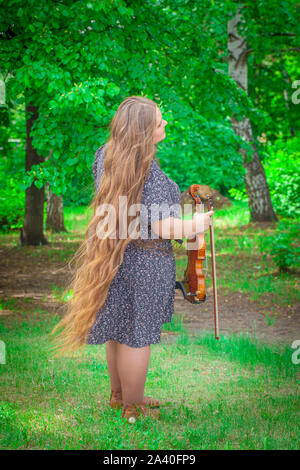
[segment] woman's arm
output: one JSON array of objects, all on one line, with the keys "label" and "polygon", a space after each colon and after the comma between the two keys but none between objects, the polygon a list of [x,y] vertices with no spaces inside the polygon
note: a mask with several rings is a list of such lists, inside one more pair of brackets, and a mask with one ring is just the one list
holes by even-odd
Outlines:
[{"label": "woman's arm", "polygon": [[196,234],[205,232],[209,228],[210,220],[210,216],[214,215],[214,211],[210,211],[205,213],[195,213],[192,220],[185,220],[171,217],[161,220],[154,222],[151,226],[153,230],[160,238],[169,239],[181,239],[185,237],[189,238],[193,238]]}]

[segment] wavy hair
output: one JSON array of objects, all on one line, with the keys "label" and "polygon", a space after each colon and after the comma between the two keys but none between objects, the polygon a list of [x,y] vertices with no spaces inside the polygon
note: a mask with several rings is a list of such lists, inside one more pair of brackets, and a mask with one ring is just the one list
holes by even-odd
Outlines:
[{"label": "wavy hair", "polygon": [[[99,190],[94,196],[90,206],[93,210],[93,215],[88,227],[83,241],[69,263],[75,261],[76,267],[68,287],[72,292],[72,296],[64,306],[66,312],[50,334],[55,336],[54,341],[55,357],[60,356],[67,352],[74,352],[86,345],[89,332],[96,318],[97,313],[104,304],[108,293],[109,287],[123,261],[124,251],[132,239],[130,233],[127,238],[111,237],[109,231],[103,238],[97,237],[98,232],[105,224],[101,215],[97,215],[97,209],[100,204],[110,204],[114,206],[116,217],[115,231],[117,235],[123,220],[119,220],[119,196],[127,196],[127,207],[141,202],[142,193],[145,181],[149,175],[151,162],[156,153],[157,149],[153,136],[156,125],[156,103],[147,98],[138,96],[130,96],[120,104],[110,124],[110,133],[105,150],[104,171],[101,178]],[[127,214],[123,215],[128,228],[134,217]]]}]

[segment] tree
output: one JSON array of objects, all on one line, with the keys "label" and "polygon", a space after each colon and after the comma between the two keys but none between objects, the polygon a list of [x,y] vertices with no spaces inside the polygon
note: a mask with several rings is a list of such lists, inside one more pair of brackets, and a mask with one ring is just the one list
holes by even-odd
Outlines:
[{"label": "tree", "polygon": [[[254,150],[232,127],[230,120],[233,115],[240,119],[244,114],[250,119],[254,138],[266,129],[276,135],[273,116],[284,129],[284,121],[268,109],[267,93],[272,94],[274,103],[278,100],[286,111],[286,103],[279,79],[272,81],[269,91],[257,70],[263,70],[260,62],[251,61],[249,89],[253,92],[251,97],[244,92],[228,74],[227,37],[227,16],[237,8],[234,1],[218,2],[191,0],[133,1],[116,0],[64,1],[8,0],[0,22],[0,67],[12,77],[7,84],[10,99],[24,95],[24,89],[28,90],[26,100],[36,107],[38,116],[31,128],[32,144],[41,158],[41,162],[32,165],[25,178],[28,188],[33,184],[39,189],[49,182],[52,192],[59,196],[73,192],[72,181],[86,181],[86,175],[91,173],[94,152],[107,139],[107,125],[121,101],[131,94],[145,95],[157,102],[168,122],[167,137],[159,148],[160,166],[179,184],[181,191],[194,182],[211,185],[222,192],[243,185],[244,172],[243,161],[239,148]],[[260,15],[255,2],[245,2],[243,13],[247,26],[247,41],[253,58],[260,59],[260,38],[268,21],[267,14]],[[284,34],[288,34],[287,28],[294,24],[288,1],[276,0],[277,4],[283,3],[282,9],[275,9],[267,27],[267,39],[263,56],[268,55],[274,44],[271,21],[280,26],[280,14],[286,23]],[[289,78],[294,66],[286,63],[285,68]],[[54,151],[49,161],[44,159],[50,149]],[[293,131],[297,133],[297,122],[293,119]],[[294,49],[294,44],[290,43],[287,49]],[[293,37],[283,36],[291,41]],[[42,211],[41,205],[35,209]]]},{"label": "tree", "polygon": [[[49,183],[46,184],[47,204],[47,211],[46,226],[47,230],[50,230],[54,232],[67,232],[64,224],[63,201],[62,196],[58,196],[54,193],[52,191],[50,187]],[[52,149],[46,159],[47,160],[52,156]]]},{"label": "tree", "polygon": [[[265,172],[260,160],[253,136],[251,124],[249,117],[243,116],[241,121],[234,115],[231,121],[236,134],[250,144],[253,151],[251,156],[248,154],[246,149],[241,147],[240,150],[243,156],[243,161],[246,171],[245,180],[248,197],[251,220],[256,221],[275,221],[277,219],[272,206],[269,190],[266,179]],[[239,87],[247,94],[248,90],[248,85],[247,48],[246,37],[239,34],[237,27],[243,21],[239,9],[236,14],[232,19],[228,21],[228,40],[229,62],[229,74],[236,82]]]},{"label": "tree", "polygon": [[[0,55],[1,69],[11,76],[8,85],[12,96],[26,95],[27,136],[26,153],[26,195],[24,223],[21,231],[20,240],[22,244],[41,244],[48,243],[43,234],[43,218],[44,186],[48,181],[53,191],[59,196],[63,191],[67,176],[72,176],[73,171],[81,172],[90,164],[92,153],[89,148],[99,146],[99,129],[108,118],[110,113],[104,108],[104,101],[111,100],[121,90],[114,82],[104,78],[116,56],[122,42],[122,31],[116,23],[120,17],[124,23],[132,10],[126,8],[122,0],[116,0],[112,9],[110,1],[96,2],[67,1],[63,2],[50,1],[41,4],[38,0],[30,0],[25,3],[21,0],[7,2],[1,16],[0,30],[1,48]],[[43,157],[49,153],[49,148],[53,148],[53,157],[47,161]],[[101,131],[102,136],[107,132]]]},{"label": "tree", "polygon": [[[48,242],[44,236],[43,231],[43,216],[44,194],[44,188],[42,187],[38,188],[33,182],[30,187],[26,188],[25,210],[24,221],[20,234],[20,240],[21,244],[30,245],[48,244]],[[38,110],[31,101],[26,104],[26,112],[27,116],[26,123],[27,134],[26,155],[26,171],[30,171],[33,165],[37,165],[43,162],[44,160],[33,146],[31,133],[32,127],[38,116]]]},{"label": "tree", "polygon": [[250,117],[254,135],[261,136],[262,129],[269,144],[280,138],[289,139],[291,135],[299,134],[300,124],[300,117],[298,106],[292,101],[293,89],[293,83],[299,78],[300,56],[299,38],[300,34],[300,4],[291,0],[265,0],[261,2],[245,1],[239,3],[241,13],[244,19],[247,39],[248,79],[248,94],[251,98],[253,105],[259,112]]},{"label": "tree", "polygon": [[63,201],[62,196],[58,196],[51,191],[51,189],[47,188],[47,213],[46,226],[47,230],[50,230],[54,232],[67,232],[64,224],[63,213]]}]

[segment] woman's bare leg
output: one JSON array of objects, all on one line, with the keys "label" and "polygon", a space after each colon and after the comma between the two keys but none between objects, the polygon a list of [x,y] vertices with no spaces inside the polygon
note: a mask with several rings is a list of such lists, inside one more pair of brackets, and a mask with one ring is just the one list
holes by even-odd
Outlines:
[{"label": "woman's bare leg", "polygon": [[144,392],[150,359],[150,346],[146,346],[141,348],[133,348],[124,344],[118,343],[117,348],[117,369],[121,384],[123,404],[125,407],[127,404],[138,403],[142,403],[144,398]]},{"label": "woman's bare leg", "polygon": [[119,344],[117,341],[112,341],[112,340],[106,342],[106,356],[109,374],[110,378],[110,382],[111,390],[114,390],[118,392],[121,392],[121,383],[117,367],[117,348]]}]

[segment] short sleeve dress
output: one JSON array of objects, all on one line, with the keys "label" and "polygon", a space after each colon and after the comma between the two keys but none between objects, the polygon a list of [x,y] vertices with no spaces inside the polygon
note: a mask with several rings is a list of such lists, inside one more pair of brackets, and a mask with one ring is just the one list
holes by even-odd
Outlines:
[{"label": "short sleeve dress", "polygon": [[[116,341],[134,348],[138,348],[153,344],[159,343],[161,339],[161,325],[170,322],[174,311],[174,301],[176,277],[175,258],[171,240],[155,240],[153,249],[145,249],[130,242],[125,249],[123,261],[110,285],[105,303],[98,312],[94,323],[89,332],[87,344],[102,344],[110,340]],[[181,195],[178,185],[164,173],[153,159],[151,163],[150,172],[143,189],[141,202],[147,209],[147,215],[141,213],[141,240],[159,238],[151,229],[150,223],[172,216],[181,219],[180,202]],[[93,167],[96,191],[98,191],[101,177],[104,170],[105,145],[97,150]],[[147,226],[148,233],[142,231],[142,225]],[[182,239],[176,241],[182,244]]]}]

